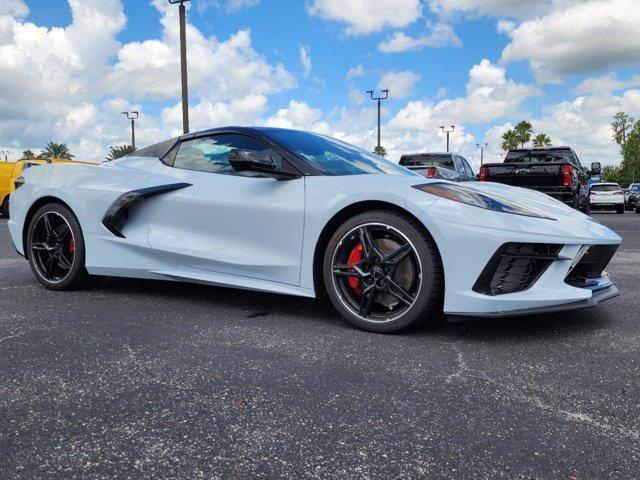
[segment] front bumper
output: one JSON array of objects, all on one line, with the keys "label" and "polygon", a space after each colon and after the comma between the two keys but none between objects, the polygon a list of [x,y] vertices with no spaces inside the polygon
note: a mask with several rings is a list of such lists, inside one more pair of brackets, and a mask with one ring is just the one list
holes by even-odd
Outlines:
[{"label": "front bumper", "polygon": [[[606,227],[573,210],[549,212],[557,221],[505,214],[469,207],[464,209],[447,200],[437,202],[423,212],[420,218],[432,235],[439,249],[445,272],[444,314],[479,316],[505,316],[588,307],[619,294],[609,276],[604,273],[601,279],[592,279],[588,287],[568,284],[566,279],[576,258],[581,254],[583,246],[600,245],[620,245],[621,238]],[[473,290],[476,282],[491,259],[504,244],[509,242],[524,243],[555,244],[561,246],[556,259],[539,276],[531,286],[521,291],[492,295]]]}]

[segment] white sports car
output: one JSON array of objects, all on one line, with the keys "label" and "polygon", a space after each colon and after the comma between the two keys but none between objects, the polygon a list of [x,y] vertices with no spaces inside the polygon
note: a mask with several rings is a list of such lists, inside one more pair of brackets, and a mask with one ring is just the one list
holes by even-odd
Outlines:
[{"label": "white sports car", "polygon": [[440,313],[480,316],[504,316],[590,307],[619,293],[604,270],[622,240],[613,231],[542,193],[498,184],[474,182],[462,184],[426,179],[382,158],[335,139],[306,132],[281,129],[229,127],[190,134],[136,151],[134,155],[97,166],[81,164],[47,165],[25,171],[12,197],[9,227],[17,251],[28,259],[34,274],[45,287],[57,290],[80,288],[101,275],[184,281],[311,297],[327,293],[337,310],[350,322],[364,329],[380,332],[393,331]]}]

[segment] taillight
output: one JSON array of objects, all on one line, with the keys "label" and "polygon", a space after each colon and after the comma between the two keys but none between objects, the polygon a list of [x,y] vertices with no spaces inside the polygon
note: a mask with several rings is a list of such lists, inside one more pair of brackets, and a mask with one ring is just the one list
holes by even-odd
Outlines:
[{"label": "taillight", "polygon": [[616,191],[612,194],[617,195],[623,195],[622,191]]},{"label": "taillight", "polygon": [[572,165],[563,165],[562,170],[563,182],[563,186],[570,186],[572,183]]},{"label": "taillight", "polygon": [[433,177],[437,175],[437,168],[435,167],[428,167],[427,170],[427,177]]},{"label": "taillight", "polygon": [[479,171],[479,180],[482,181],[486,181],[487,179],[488,167],[482,166]]}]

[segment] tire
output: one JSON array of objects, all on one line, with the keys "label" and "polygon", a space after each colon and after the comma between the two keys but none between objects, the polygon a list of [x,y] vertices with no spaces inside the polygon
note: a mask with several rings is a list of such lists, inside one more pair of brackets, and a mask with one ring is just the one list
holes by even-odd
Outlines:
[{"label": "tire", "polygon": [[622,207],[617,207],[616,210],[618,214],[624,214],[625,212],[624,206],[620,206]]},{"label": "tire", "polygon": [[90,276],[85,267],[85,245],[80,225],[74,214],[66,207],[57,203],[49,203],[38,209],[29,222],[26,241],[26,246],[30,265],[33,273],[43,286],[49,289],[58,291],[82,289],[94,283],[94,277]]},{"label": "tire", "polygon": [[333,305],[348,322],[364,330],[381,333],[396,331],[416,324],[421,320],[434,317],[440,313],[443,289],[443,269],[435,244],[419,225],[410,219],[393,211],[377,210],[359,214],[345,221],[335,232],[329,241],[323,258],[323,276],[325,288]]},{"label": "tire", "polygon": [[9,207],[9,196],[7,196],[2,203],[0,207],[0,216],[2,216],[6,218],[10,218]]}]

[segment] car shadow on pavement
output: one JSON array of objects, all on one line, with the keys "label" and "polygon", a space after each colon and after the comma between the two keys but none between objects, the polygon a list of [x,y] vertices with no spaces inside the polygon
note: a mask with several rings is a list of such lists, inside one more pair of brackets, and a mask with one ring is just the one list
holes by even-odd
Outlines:
[{"label": "car shadow on pavement", "polygon": [[[295,321],[319,323],[349,330],[356,329],[346,322],[333,307],[327,298],[315,299],[197,284],[160,281],[112,278],[103,280],[95,289],[105,294],[153,296],[173,304],[218,306],[241,318],[258,319],[265,317],[295,317]],[[523,340],[545,337],[561,338],[605,328],[611,323],[602,307],[574,311],[505,318],[493,318],[450,316],[440,315],[431,322],[423,323],[395,334],[400,336],[407,335],[415,337],[425,336],[464,337],[481,340],[501,341],[518,339]],[[290,322],[286,322],[282,325],[289,329]]]}]

